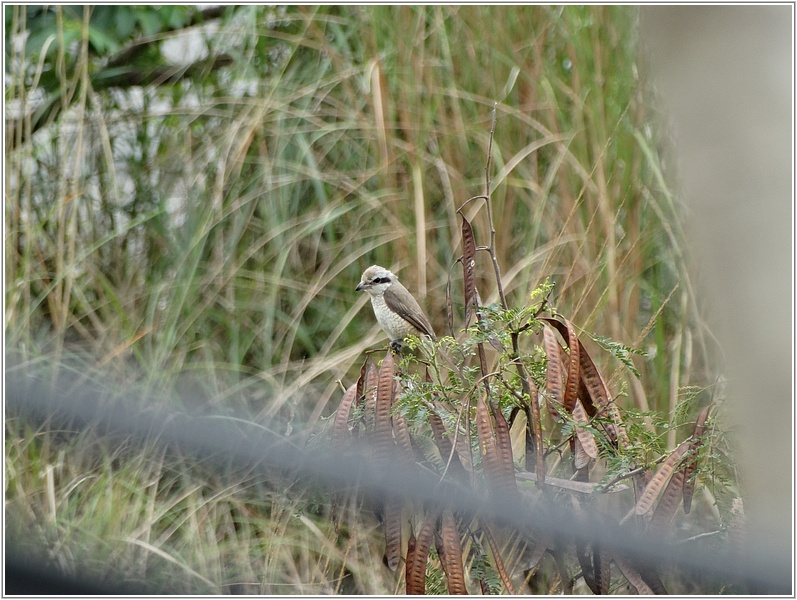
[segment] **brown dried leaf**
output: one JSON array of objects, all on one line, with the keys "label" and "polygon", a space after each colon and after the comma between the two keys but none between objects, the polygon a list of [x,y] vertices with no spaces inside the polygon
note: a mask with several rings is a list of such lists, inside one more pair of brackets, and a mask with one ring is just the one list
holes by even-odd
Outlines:
[{"label": "brown dried leaf", "polygon": [[653,591],[647,583],[643,579],[640,573],[627,561],[614,555],[613,559],[618,568],[631,585],[635,588],[637,594],[644,595],[654,595]]},{"label": "brown dried leaf", "polygon": [[482,464],[485,477],[493,490],[504,494],[516,494],[517,490],[510,437],[508,425],[500,410],[495,407],[482,395],[477,402],[476,413],[477,432],[482,456]]},{"label": "brown dried leaf", "polygon": [[379,373],[376,394],[375,417],[375,450],[378,455],[378,459],[382,461],[389,461],[392,455],[393,443],[392,428],[390,411],[392,405],[394,389],[394,359],[393,352],[389,350],[380,368]]},{"label": "brown dried leaf", "polygon": [[542,535],[538,540],[525,562],[524,567],[527,571],[535,568],[543,557],[547,549],[554,545],[553,538],[548,535]]},{"label": "brown dried leaf", "polygon": [[464,293],[466,310],[465,323],[466,328],[470,322],[473,307],[477,305],[476,295],[475,272],[475,265],[476,247],[474,234],[470,223],[463,216],[462,221],[463,254],[462,259],[464,282]]},{"label": "brown dried leaf", "polygon": [[496,437],[496,445],[500,462],[501,476],[501,490],[504,494],[513,496],[517,494],[517,487],[516,483],[511,439],[508,425],[500,409],[494,406],[490,402],[490,408],[494,418]]},{"label": "brown dried leaf", "polygon": [[440,535],[442,543],[442,554],[438,550],[448,582],[448,591],[450,595],[467,595],[468,593],[465,583],[464,576],[462,551],[458,529],[451,509],[445,509],[441,516]]},{"label": "brown dried leaf", "polygon": [[505,489],[504,470],[497,444],[495,430],[491,415],[491,411],[484,396],[480,396],[477,402],[476,411],[476,418],[477,432],[482,459],[482,467],[485,478],[491,487],[500,490]]},{"label": "brown dried leaf", "polygon": [[586,478],[580,476],[585,468],[589,465],[590,459],[589,455],[585,451],[578,437],[574,439],[571,438],[571,442],[573,457],[573,463],[574,467],[578,473],[579,477],[575,478],[578,480],[586,480]]},{"label": "brown dried leaf", "polygon": [[[331,434],[331,443],[333,452],[340,456],[346,451],[346,441],[349,437],[350,433],[348,427],[348,422],[352,407],[357,397],[357,390],[358,384],[354,382],[346,391],[334,419]],[[332,522],[337,533],[340,523],[339,504],[343,502],[344,495],[335,493],[332,497]]]},{"label": "brown dried leaf", "polygon": [[434,439],[440,453],[441,458],[446,464],[450,463],[449,467],[451,472],[456,476],[464,474],[465,470],[460,460],[458,451],[452,451],[452,445],[450,440],[446,433],[445,425],[439,415],[433,412],[429,412],[429,419],[433,434]]},{"label": "brown dried leaf", "polygon": [[489,408],[484,396],[480,396],[477,402],[476,411],[476,419],[477,431],[482,458],[482,462],[486,471],[489,463],[490,470],[494,472],[497,470],[498,460],[498,453],[495,440],[495,435]]},{"label": "brown dried leaf", "polygon": [[603,414],[608,416],[614,423],[603,423],[604,427],[611,439],[615,443],[621,448],[626,448],[629,443],[628,436],[621,415],[614,402],[609,402],[605,407]]},{"label": "brown dried leaf", "polygon": [[427,519],[424,523],[420,531],[417,540],[413,534],[410,537],[406,561],[406,593],[409,595],[425,595],[426,566],[430,547],[434,537],[436,522],[436,515]]},{"label": "brown dried leaf", "polygon": [[393,423],[395,439],[401,451],[401,456],[412,461],[414,454],[410,434],[406,420],[403,415],[399,413],[395,413],[393,416]]},{"label": "brown dried leaf", "polygon": [[587,585],[595,595],[604,595],[608,593],[611,575],[610,570],[610,558],[607,552],[601,549],[597,542],[589,545],[590,553],[587,552],[588,547],[580,544],[576,545],[577,558],[582,569],[582,575]]},{"label": "brown dried leaf", "polygon": [[695,429],[693,433],[689,451],[691,459],[684,467],[683,472],[684,477],[683,492],[683,501],[684,511],[687,515],[691,509],[691,504],[693,496],[695,484],[695,480],[692,476],[697,467],[697,462],[698,452],[702,444],[702,437],[709,412],[712,406],[710,403],[701,411],[696,422]]},{"label": "brown dried leaf", "polygon": [[411,528],[408,540],[407,551],[405,558],[405,591],[407,595],[423,595],[425,591],[425,583],[421,588],[419,592],[415,586],[418,582],[412,580],[412,572],[413,564],[416,559],[416,538]]},{"label": "brown dried leaf", "polygon": [[493,557],[494,566],[504,586],[509,594],[515,595],[516,591],[509,575],[502,560],[500,550],[488,527],[484,526],[483,528],[483,532],[491,548]]},{"label": "brown dried leaf", "polygon": [[378,371],[376,366],[373,361],[369,361],[366,376],[364,388],[365,396],[365,401],[363,415],[363,420],[367,432],[373,433],[374,426],[378,376]]},{"label": "brown dried leaf", "polygon": [[[394,412],[392,416],[394,436],[400,450],[402,458],[412,461],[414,454],[410,434],[406,420],[402,414],[398,412]],[[394,399],[398,397],[401,392],[401,385],[399,381],[394,381]]]},{"label": "brown dried leaf", "polygon": [[574,406],[575,406],[580,379],[580,343],[578,339],[574,328],[570,322],[565,320],[567,332],[567,340],[570,350],[569,359],[567,363],[567,380],[563,402],[565,409],[568,413],[572,413]]},{"label": "brown dried leaf", "polygon": [[[559,362],[558,366],[560,378],[566,389],[567,373],[566,366],[569,362],[569,356],[566,350],[558,343],[556,345],[559,349]],[[563,408],[558,402],[546,400],[546,407],[552,419],[558,423],[565,422],[559,409]],[[562,397],[561,405],[565,401]]]},{"label": "brown dried leaf", "polygon": [[[579,350],[578,354],[579,364],[578,394],[589,417],[595,416],[599,408],[608,402],[608,391],[585,347],[579,341]],[[555,327],[569,344],[569,338],[568,327],[556,319],[544,317],[539,318]]]},{"label": "brown dried leaf", "polygon": [[683,494],[684,474],[682,470],[674,473],[670,479],[657,505],[647,529],[648,534],[655,537],[662,535],[672,519],[677,509]]},{"label": "brown dried leaf", "polygon": [[609,554],[596,543],[592,548],[593,570],[595,585],[595,594],[604,595],[608,594],[611,579],[610,564],[610,559]]},{"label": "brown dried leaf", "polygon": [[605,384],[597,368],[588,353],[583,344],[580,347],[579,357],[580,367],[579,395],[584,404],[584,408],[591,417],[596,415],[600,409],[608,404],[609,400],[609,394]]},{"label": "brown dried leaf", "polygon": [[458,435],[454,435],[455,448],[456,450],[455,457],[458,456],[463,469],[468,473],[473,473],[474,470],[472,448],[467,437],[461,430]]},{"label": "brown dried leaf", "polygon": [[357,398],[357,383],[353,383],[345,392],[334,419],[331,432],[331,439],[333,451],[340,452],[349,434],[348,423],[352,408]]},{"label": "brown dried leaf", "polygon": [[[527,377],[526,380],[530,394],[530,412],[531,424],[532,430],[534,434],[535,450],[535,469],[538,476],[538,486],[543,486],[545,482],[546,470],[544,450],[542,442],[542,430],[538,391],[532,379]],[[526,468],[528,469],[528,459]]]},{"label": "brown dried leaf", "polygon": [[[598,457],[599,451],[592,432],[580,426],[576,426],[575,432],[582,449],[589,457],[594,459]],[[574,419],[580,423],[588,424],[588,418],[579,400],[574,404],[573,415]]]},{"label": "brown dried leaf", "polygon": [[698,417],[696,421],[695,429],[693,433],[693,439],[697,439],[701,438],[705,429],[705,425],[710,411],[714,404],[709,404],[702,410]]},{"label": "brown dried leaf", "polygon": [[728,525],[728,538],[730,543],[731,553],[734,558],[738,559],[743,556],[747,545],[747,533],[746,518],[742,499],[737,497],[733,499],[731,507],[731,516]]},{"label": "brown dried leaf", "polygon": [[547,395],[546,402],[552,401],[556,409],[563,404],[563,387],[560,357],[560,351],[561,347],[551,327],[543,326],[544,347],[547,359],[546,376],[546,387]]},{"label": "brown dried leaf", "polygon": [[388,567],[391,571],[395,571],[398,565],[401,555],[402,504],[400,500],[394,499],[389,499],[385,502],[383,520],[384,518],[385,546],[385,561]]},{"label": "brown dried leaf", "polygon": [[378,381],[378,370],[376,365],[373,360],[370,359],[366,374],[364,390],[366,393],[370,390],[374,400],[376,396],[376,388]]},{"label": "brown dried leaf", "polygon": [[656,498],[672,474],[675,467],[682,458],[688,449],[688,440],[680,444],[676,449],[662,464],[646,486],[635,507],[635,515],[642,515],[647,514],[651,509]]},{"label": "brown dried leaf", "polygon": [[366,375],[368,370],[373,363],[370,359],[370,355],[366,357],[366,358],[362,364],[359,377],[356,383],[356,402],[359,404],[362,400],[366,382]]},{"label": "brown dried leaf", "polygon": [[582,576],[587,585],[594,594],[597,594],[597,587],[594,576],[592,560],[587,552],[587,546],[577,542],[576,545],[576,553],[579,564],[582,570]]},{"label": "brown dried leaf", "polygon": [[450,440],[446,436],[446,431],[445,426],[440,416],[436,413],[430,411],[429,416],[429,420],[435,442],[441,455],[444,460],[449,456],[452,448]]}]

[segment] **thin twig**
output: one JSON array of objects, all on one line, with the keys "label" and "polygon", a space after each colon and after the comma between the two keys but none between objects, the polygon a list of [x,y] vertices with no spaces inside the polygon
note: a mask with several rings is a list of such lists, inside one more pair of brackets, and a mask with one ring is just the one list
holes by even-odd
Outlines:
[{"label": "thin twig", "polygon": [[602,490],[607,490],[617,483],[623,480],[645,472],[652,466],[661,463],[669,457],[669,454],[664,454],[653,462],[651,465],[644,465],[623,474],[619,474],[603,487],[602,485]]},{"label": "thin twig", "polygon": [[487,158],[485,169],[485,196],[489,198],[491,190],[491,184],[490,171],[491,165],[492,145],[495,131],[497,116],[497,102],[494,102],[492,113],[491,127],[489,139]]},{"label": "thin twig", "polygon": [[723,533],[723,530],[716,530],[714,531],[706,532],[702,533],[680,540],[673,541],[673,545],[677,545],[686,543],[697,540],[702,538],[715,536]]}]

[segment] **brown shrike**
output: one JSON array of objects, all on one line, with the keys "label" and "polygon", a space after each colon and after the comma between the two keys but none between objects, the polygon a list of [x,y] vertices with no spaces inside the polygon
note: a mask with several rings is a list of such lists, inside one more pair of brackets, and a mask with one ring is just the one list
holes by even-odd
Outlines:
[{"label": "brown shrike", "polygon": [[409,335],[427,335],[434,339],[435,334],[429,321],[417,302],[410,293],[398,280],[395,274],[380,266],[374,265],[365,270],[355,291],[367,291],[370,297],[374,313],[378,322],[391,341],[391,347],[397,349],[401,346],[401,341]]}]

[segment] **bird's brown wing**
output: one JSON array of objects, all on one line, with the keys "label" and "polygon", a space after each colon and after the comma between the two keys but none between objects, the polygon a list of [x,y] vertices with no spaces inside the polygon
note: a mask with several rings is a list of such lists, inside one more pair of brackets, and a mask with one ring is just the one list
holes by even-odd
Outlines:
[{"label": "bird's brown wing", "polygon": [[[412,296],[400,282],[396,281],[384,292],[384,300],[388,307],[414,326],[418,330],[425,334],[435,338],[435,334],[429,321],[418,304]],[[392,289],[398,286],[404,293],[399,295]]]}]

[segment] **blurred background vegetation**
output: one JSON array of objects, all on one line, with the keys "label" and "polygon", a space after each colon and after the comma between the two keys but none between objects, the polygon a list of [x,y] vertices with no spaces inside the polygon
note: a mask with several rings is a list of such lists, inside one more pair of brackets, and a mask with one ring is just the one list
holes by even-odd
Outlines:
[{"label": "blurred background vegetation", "polygon": [[[497,248],[510,305],[520,306],[546,277],[555,282],[555,306],[579,328],[647,352],[632,357],[641,377],[616,377],[610,383],[628,409],[658,411],[666,422],[687,399],[706,403],[715,376],[707,356],[711,337],[700,320],[682,240],[682,210],[668,185],[667,139],[653,93],[638,69],[637,13],[633,7],[363,7],[6,6],[5,310],[7,361],[38,366],[55,382],[67,371],[115,389],[137,389],[200,410],[241,415],[263,423],[280,422],[285,432],[314,430],[331,413],[362,362],[363,351],[385,341],[356,285],[364,268],[377,262],[393,270],[421,299],[438,331],[444,330],[446,277],[461,249],[456,210],[468,197],[483,193],[491,113],[497,102],[492,178]],[[208,484],[201,467],[176,464],[154,445],[131,457],[88,434],[56,439],[51,432],[12,418],[6,419],[7,511],[11,531],[25,531],[67,570],[110,555],[125,579],[150,579],[155,566],[168,570],[173,592],[391,593],[395,584],[380,562],[379,539],[366,529],[339,540],[305,493],[289,496],[277,485],[251,498],[251,481]],[[489,241],[485,215],[474,202],[469,209],[479,244]],[[479,285],[485,302],[497,299],[486,260]],[[603,372],[613,373],[623,365],[605,353],[592,352]]]}]

